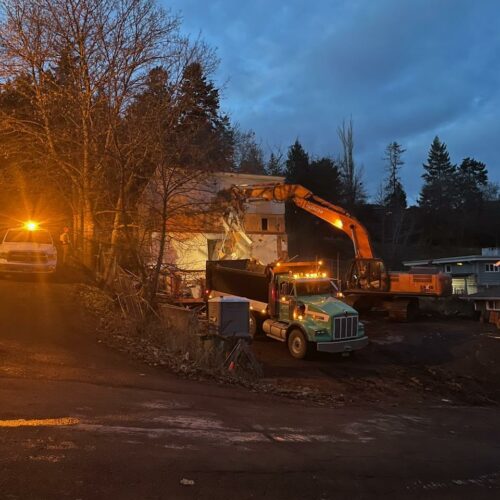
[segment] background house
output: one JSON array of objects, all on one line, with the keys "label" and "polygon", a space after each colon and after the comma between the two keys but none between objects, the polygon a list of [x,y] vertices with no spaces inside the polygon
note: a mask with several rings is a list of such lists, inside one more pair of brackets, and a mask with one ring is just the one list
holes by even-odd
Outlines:
[{"label": "background house", "polygon": [[468,295],[477,293],[490,287],[500,286],[500,248],[482,248],[481,254],[431,259],[404,261],[403,264],[410,267],[426,267],[428,266],[437,267],[443,272],[450,274],[452,278],[453,293],[459,295]]},{"label": "background house", "polygon": [[482,321],[494,324],[500,329],[500,286],[493,286],[495,287],[490,287],[477,293],[469,295],[465,299],[474,303],[474,307]]}]

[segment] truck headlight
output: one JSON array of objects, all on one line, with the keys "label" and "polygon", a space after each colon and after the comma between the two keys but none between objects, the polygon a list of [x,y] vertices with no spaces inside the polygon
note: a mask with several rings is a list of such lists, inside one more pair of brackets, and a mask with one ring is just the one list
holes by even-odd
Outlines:
[{"label": "truck headlight", "polygon": [[328,331],[325,329],[316,329],[318,330],[314,330],[315,335],[323,335],[328,334]]}]

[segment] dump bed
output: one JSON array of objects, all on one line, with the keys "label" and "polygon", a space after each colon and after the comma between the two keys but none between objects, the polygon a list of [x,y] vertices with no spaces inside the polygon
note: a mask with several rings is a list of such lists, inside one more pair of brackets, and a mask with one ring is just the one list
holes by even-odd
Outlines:
[{"label": "dump bed", "polygon": [[247,259],[242,260],[214,261],[207,261],[206,266],[206,280],[208,290],[248,298],[248,299],[267,303],[269,290],[269,277],[261,270],[251,269],[251,262]]}]

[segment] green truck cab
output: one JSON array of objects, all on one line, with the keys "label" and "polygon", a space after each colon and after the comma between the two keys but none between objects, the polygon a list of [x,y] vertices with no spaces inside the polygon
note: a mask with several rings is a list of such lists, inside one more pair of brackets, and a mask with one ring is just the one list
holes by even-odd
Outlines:
[{"label": "green truck cab", "polygon": [[287,343],[291,355],[298,359],[304,358],[314,350],[335,353],[347,353],[364,347],[369,343],[362,324],[359,320],[358,312],[337,298],[337,289],[332,281],[319,267],[317,263],[282,263],[264,268],[253,267],[251,261],[213,261],[207,263],[207,287],[211,296],[234,296],[249,299],[251,311],[251,330],[255,333],[259,328],[269,337]]}]

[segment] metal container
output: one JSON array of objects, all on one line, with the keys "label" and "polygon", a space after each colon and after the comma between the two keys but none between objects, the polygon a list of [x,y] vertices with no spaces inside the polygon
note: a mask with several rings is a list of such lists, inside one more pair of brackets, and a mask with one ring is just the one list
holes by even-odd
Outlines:
[{"label": "metal container", "polygon": [[226,337],[241,338],[250,338],[249,327],[249,300],[243,298],[229,297],[216,297],[208,300],[208,319],[211,327],[216,334]]}]

